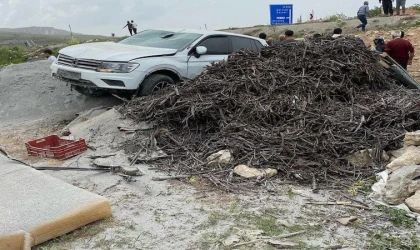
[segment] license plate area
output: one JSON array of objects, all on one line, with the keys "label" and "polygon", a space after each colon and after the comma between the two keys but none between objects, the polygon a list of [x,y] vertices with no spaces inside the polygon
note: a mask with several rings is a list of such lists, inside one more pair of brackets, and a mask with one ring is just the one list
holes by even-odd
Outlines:
[{"label": "license plate area", "polygon": [[81,78],[81,73],[79,72],[75,72],[59,69],[58,68],[56,76],[67,79],[76,80],[80,80]]}]

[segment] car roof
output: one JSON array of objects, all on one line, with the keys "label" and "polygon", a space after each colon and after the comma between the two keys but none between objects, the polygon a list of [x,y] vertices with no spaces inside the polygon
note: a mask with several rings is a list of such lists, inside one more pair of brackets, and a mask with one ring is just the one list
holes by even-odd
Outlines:
[{"label": "car roof", "polygon": [[251,36],[243,35],[235,33],[220,31],[216,31],[197,29],[175,29],[157,28],[155,29],[147,29],[150,30],[159,30],[177,33],[181,32],[186,33],[193,33],[203,35],[230,35],[248,38],[254,39],[259,41],[264,44],[267,42],[263,39],[259,39],[261,38]]}]

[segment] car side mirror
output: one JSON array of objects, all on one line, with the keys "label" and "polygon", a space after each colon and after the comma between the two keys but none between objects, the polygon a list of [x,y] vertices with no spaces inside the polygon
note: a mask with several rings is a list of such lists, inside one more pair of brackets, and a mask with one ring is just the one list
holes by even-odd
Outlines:
[{"label": "car side mirror", "polygon": [[207,48],[203,46],[197,46],[195,50],[197,58],[198,58],[202,55],[206,54],[207,52]]}]

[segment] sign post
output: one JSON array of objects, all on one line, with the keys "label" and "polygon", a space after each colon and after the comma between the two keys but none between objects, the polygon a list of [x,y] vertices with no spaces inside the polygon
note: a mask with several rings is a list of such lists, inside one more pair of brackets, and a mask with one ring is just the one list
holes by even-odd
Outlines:
[{"label": "sign post", "polygon": [[283,4],[281,5],[270,5],[270,20],[271,25],[283,25],[292,24],[293,22],[293,5],[291,4]]}]

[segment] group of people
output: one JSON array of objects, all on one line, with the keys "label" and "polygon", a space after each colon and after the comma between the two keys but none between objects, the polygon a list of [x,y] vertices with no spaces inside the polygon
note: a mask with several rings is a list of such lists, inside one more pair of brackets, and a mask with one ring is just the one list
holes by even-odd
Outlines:
[{"label": "group of people", "polygon": [[[408,40],[404,39],[404,31],[397,31],[392,33],[392,40],[386,43],[383,38],[376,38],[374,41],[375,46],[375,50],[379,52],[385,52],[399,64],[403,68],[406,70],[408,65],[411,65],[414,57],[414,46]],[[287,30],[284,34],[280,35],[276,42],[272,37],[267,37],[266,33],[260,33],[258,38],[265,40],[269,46],[273,45],[277,45],[286,42],[295,41],[294,32],[291,30]],[[343,30],[340,28],[335,28],[331,36],[334,40],[342,36]],[[308,42],[312,39],[318,38],[323,36],[320,34],[316,34],[312,35],[306,35],[303,41]],[[364,40],[357,36],[355,36],[365,47],[366,45]]]},{"label": "group of people", "polygon": [[260,39],[266,40],[266,41],[268,45],[272,45],[277,44],[283,42],[293,41],[295,40],[294,33],[292,30],[286,30],[284,34],[280,35],[277,41],[275,41],[273,37],[267,37],[266,33],[260,33],[259,36]]},{"label": "group of people", "polygon": [[123,29],[127,27],[131,36],[134,34],[137,34],[137,25],[132,19],[130,23],[130,21],[127,21],[127,23],[123,28]]},{"label": "group of people", "polygon": [[375,39],[374,42],[376,50],[380,52],[385,52],[399,64],[403,68],[406,70],[408,65],[412,65],[415,50],[413,46],[409,40],[404,39],[404,31],[395,31],[391,33],[392,38],[389,42],[385,43],[385,40],[381,37]]},{"label": "group of people", "polygon": [[[369,14],[370,11],[369,6],[369,2],[365,1],[363,5],[359,9],[357,13],[357,17],[361,22],[361,24],[355,28],[359,30],[361,28],[363,32],[364,31],[366,30],[366,26],[368,23],[367,18]],[[393,16],[393,4],[394,0],[379,0],[379,3],[382,4],[384,15],[389,16]],[[406,0],[396,0],[396,15],[400,15],[402,8],[402,15],[405,15],[406,9]]]}]

